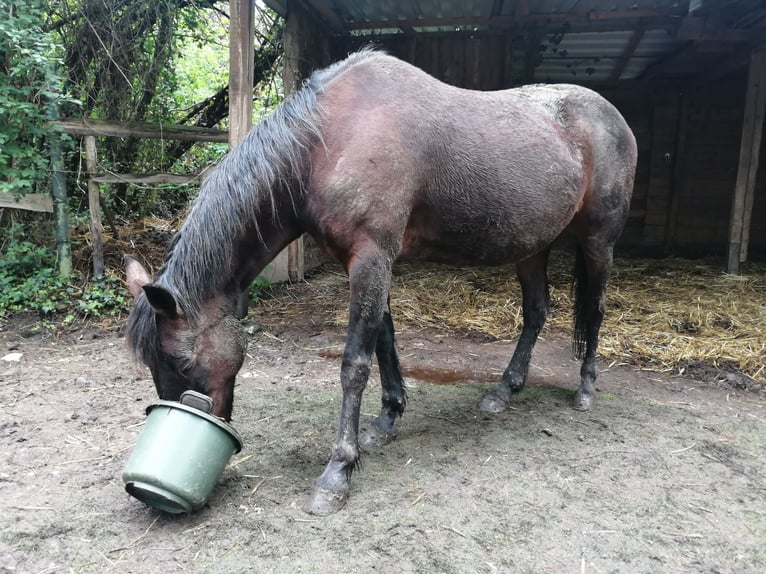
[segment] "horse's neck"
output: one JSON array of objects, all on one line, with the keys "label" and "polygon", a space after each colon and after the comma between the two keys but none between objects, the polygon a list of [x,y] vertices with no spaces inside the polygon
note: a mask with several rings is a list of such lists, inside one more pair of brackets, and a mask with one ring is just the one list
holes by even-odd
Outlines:
[{"label": "horse's neck", "polygon": [[236,279],[241,289],[246,289],[259,273],[281,253],[291,242],[299,237],[303,231],[294,207],[291,204],[273,212],[270,206],[261,211],[254,226],[247,229],[237,249],[238,257],[236,264]]}]

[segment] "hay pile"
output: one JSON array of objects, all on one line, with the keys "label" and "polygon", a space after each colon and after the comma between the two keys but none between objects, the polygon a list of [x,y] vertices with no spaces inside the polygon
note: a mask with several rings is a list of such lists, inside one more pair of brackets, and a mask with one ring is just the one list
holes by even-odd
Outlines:
[{"label": "hay pile", "polygon": [[[687,260],[671,258],[659,260],[639,259],[616,259],[608,291],[606,319],[602,327],[599,351],[603,361],[633,364],[650,369],[683,373],[690,366],[701,364],[729,371],[739,371],[761,383],[766,381],[766,265],[748,264],[743,275],[732,276],[722,273],[722,260]],[[392,311],[397,328],[428,328],[483,334],[497,340],[511,340],[517,337],[522,321],[521,292],[513,266],[489,268],[459,268],[420,264],[396,266],[391,294]],[[317,273],[303,286],[292,286],[280,291],[280,296],[261,303],[270,314],[286,316],[324,309],[332,323],[345,324],[347,316],[347,285],[345,276],[335,266]],[[558,332],[570,338],[572,330],[572,306],[570,296],[572,257],[565,253],[553,253],[550,264],[551,308],[544,332]]]},{"label": "hay pile", "polygon": [[[103,232],[103,245],[106,273],[122,278],[123,256],[128,255],[138,258],[153,274],[163,263],[170,240],[180,224],[180,218],[169,220],[145,217],[129,225],[121,225],[118,229],[119,237],[115,238],[109,226],[105,226]],[[90,230],[85,226],[72,228],[71,238],[73,242],[73,262],[76,270],[85,276],[90,275],[92,268],[92,247]]]}]

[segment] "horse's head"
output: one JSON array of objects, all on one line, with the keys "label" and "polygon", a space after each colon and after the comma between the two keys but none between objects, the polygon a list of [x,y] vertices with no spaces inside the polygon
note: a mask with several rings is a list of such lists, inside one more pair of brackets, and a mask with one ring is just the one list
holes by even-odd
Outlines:
[{"label": "horse's head", "polygon": [[148,366],[152,374],[159,397],[164,400],[178,400],[185,390],[194,390],[208,395],[213,401],[213,414],[227,420],[231,418],[235,377],[244,360],[247,344],[243,328],[234,315],[236,298],[222,295],[213,297],[201,305],[193,317],[185,312],[177,297],[166,287],[153,282],[147,271],[134,259],[126,257],[126,272],[128,287],[135,300],[128,324],[128,340],[133,353]]}]

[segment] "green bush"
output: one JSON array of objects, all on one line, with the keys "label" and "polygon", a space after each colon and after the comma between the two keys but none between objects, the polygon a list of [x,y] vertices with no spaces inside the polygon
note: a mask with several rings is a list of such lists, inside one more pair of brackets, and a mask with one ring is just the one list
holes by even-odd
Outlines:
[{"label": "green bush", "polygon": [[88,317],[98,317],[108,315],[112,316],[117,315],[128,309],[129,304],[126,295],[126,289],[118,278],[111,276],[106,276],[100,279],[90,282],[85,288],[77,304],[77,309],[81,315]]},{"label": "green bush", "polygon": [[14,234],[5,249],[0,264],[0,315],[22,311],[35,311],[43,315],[52,313],[74,296],[76,291],[70,284],[68,280],[60,277],[55,269],[55,254],[47,248],[36,245],[28,240],[18,239],[18,234]]},{"label": "green bush", "polygon": [[0,192],[21,195],[34,191],[37,186],[46,181],[48,163],[45,155],[41,151],[47,132],[45,125],[49,103],[56,96],[49,91],[58,81],[52,73],[52,54],[56,51],[50,36],[42,30],[44,16],[40,0],[15,1],[11,0],[0,0]]},{"label": "green bush", "polygon": [[36,312],[44,319],[52,319],[54,315],[60,315],[65,322],[71,322],[76,317],[96,317],[117,315],[126,311],[129,305],[124,287],[119,279],[112,276],[89,282],[75,274],[63,279],[57,272],[55,253],[49,248],[37,245],[25,237],[23,229],[19,224],[12,224],[9,229],[4,230],[4,244],[0,259],[0,317],[20,312]]}]

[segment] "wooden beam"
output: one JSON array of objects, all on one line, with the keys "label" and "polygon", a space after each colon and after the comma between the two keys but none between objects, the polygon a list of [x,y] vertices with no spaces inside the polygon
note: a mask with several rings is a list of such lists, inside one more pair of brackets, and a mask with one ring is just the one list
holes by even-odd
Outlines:
[{"label": "wooden beam", "polygon": [[230,147],[236,146],[245,136],[252,126],[253,100],[254,50],[254,2],[250,0],[231,0],[230,5],[229,68],[229,116],[230,130],[228,139]]},{"label": "wooden beam", "polygon": [[502,73],[501,88],[510,88],[513,84],[513,63],[514,41],[512,33],[504,33],[504,40],[503,69]]},{"label": "wooden beam", "polygon": [[678,97],[677,115],[674,150],[671,160],[672,170],[669,187],[668,209],[665,230],[665,247],[668,251],[675,247],[680,199],[684,178],[684,167],[688,127],[689,107],[689,95],[681,92]]},{"label": "wooden beam", "polygon": [[528,0],[516,0],[514,15],[517,20],[521,20],[529,15],[529,9]]},{"label": "wooden beam", "polygon": [[103,276],[104,268],[103,241],[103,226],[101,220],[100,208],[99,185],[91,178],[96,174],[97,166],[97,161],[96,140],[94,135],[85,136],[85,152],[86,170],[90,176],[88,180],[88,199],[90,219],[92,258],[93,276],[96,280]]},{"label": "wooden beam", "polygon": [[[311,64],[324,64],[325,62],[310,61],[311,56],[322,58],[321,30],[298,0],[288,0],[287,5],[286,20],[283,34],[284,54],[283,81],[285,97],[299,89],[302,81],[311,72]],[[262,271],[260,277],[272,282],[293,281],[303,280],[304,274],[304,248],[303,237],[299,237],[276,256],[272,262]]]},{"label": "wooden beam", "polygon": [[696,89],[705,89],[709,84],[738,69],[748,65],[750,61],[751,54],[753,50],[748,47],[744,47],[736,50],[723,58],[700,76],[695,79],[693,87]]},{"label": "wooden beam", "polygon": [[[308,20],[306,11],[301,9],[296,2],[292,1],[288,3],[289,11],[284,30],[284,54],[283,83],[285,96],[298,90],[306,73],[303,60],[307,55],[306,48],[310,41],[310,35],[316,32],[315,26],[311,26]],[[299,238],[288,245],[273,263],[274,267],[273,274],[281,280],[299,281],[304,278],[304,250],[303,237]]]},{"label": "wooden beam", "polygon": [[713,21],[711,22],[707,17],[693,16],[686,16],[682,20],[678,30],[677,39],[684,40],[737,43],[749,43],[756,42],[763,38],[763,32],[758,29],[749,29],[731,28]]},{"label": "wooden beam", "polygon": [[648,81],[652,79],[665,74],[673,70],[673,68],[694,54],[696,48],[693,42],[689,42],[658,62],[646,68],[641,75],[641,80]]},{"label": "wooden beam", "polygon": [[228,132],[209,128],[139,122],[115,122],[86,118],[65,118],[50,122],[50,125],[58,131],[72,135],[87,136],[131,137],[151,139],[189,141],[200,142],[212,142],[227,143]]},{"label": "wooden beam", "polygon": [[309,6],[322,16],[323,19],[330,25],[334,32],[345,32],[345,28],[344,24],[340,18],[327,4],[324,0],[305,0]]},{"label": "wooden beam", "polygon": [[530,29],[525,39],[525,58],[524,71],[521,80],[521,84],[528,84],[534,81],[535,70],[540,63],[542,59],[540,48],[542,41],[542,33],[538,30]]},{"label": "wooden beam", "polygon": [[202,174],[166,174],[162,173],[152,174],[120,173],[120,174],[115,173],[113,174],[99,174],[93,175],[90,179],[96,183],[124,183],[142,185],[175,184],[181,184],[198,183],[202,181]]},{"label": "wooden beam", "polygon": [[349,30],[392,28],[403,26],[420,27],[449,27],[472,26],[519,27],[534,24],[560,23],[567,22],[594,23],[598,22],[621,21],[627,25],[632,22],[633,28],[638,21],[645,20],[662,19],[666,25],[671,24],[676,28],[678,17],[685,12],[679,8],[653,10],[649,9],[579,12],[568,12],[536,13],[490,16],[470,16],[464,17],[387,20],[348,22],[344,27]]},{"label": "wooden beam", "polygon": [[11,208],[39,212],[53,212],[53,204],[52,197],[48,194],[43,193],[35,194],[28,194],[18,197],[11,193],[0,193],[0,208]]},{"label": "wooden beam", "polygon": [[739,264],[747,260],[747,253],[756,179],[758,168],[766,102],[766,51],[752,53],[749,68],[738,171],[731,211],[727,265],[727,273],[738,274]]},{"label": "wooden beam", "polygon": [[621,54],[615,63],[610,75],[610,80],[618,80],[622,74],[627,64],[630,60],[635,52],[643,37],[645,32],[644,28],[637,28],[631,35],[626,45]]}]

